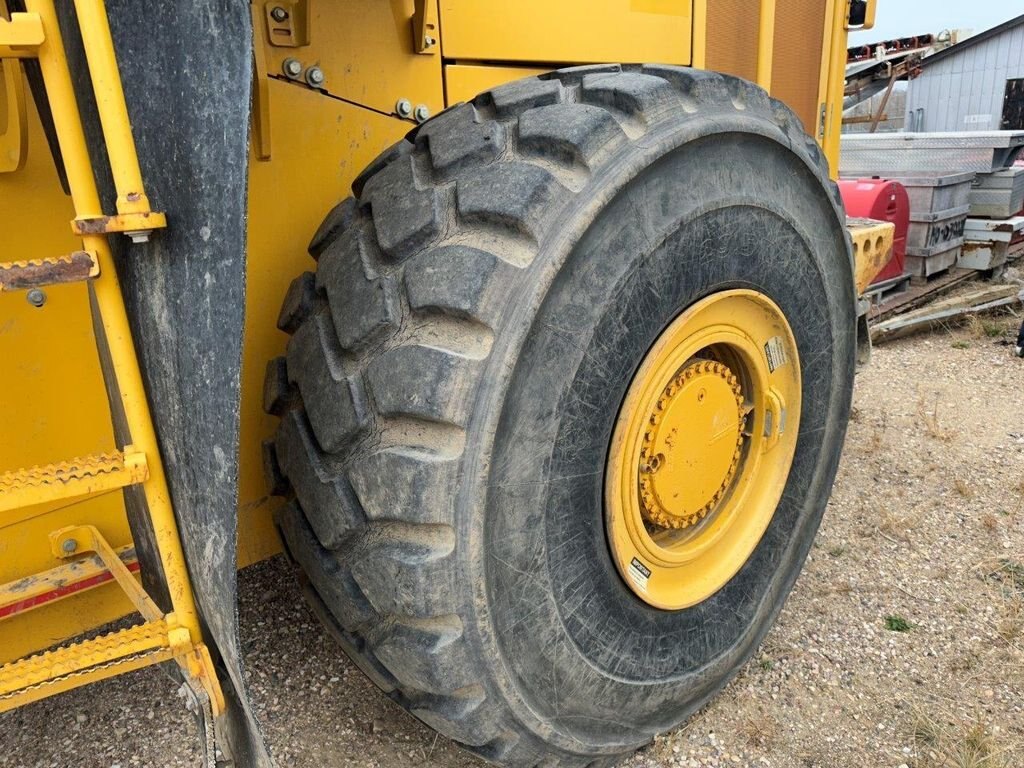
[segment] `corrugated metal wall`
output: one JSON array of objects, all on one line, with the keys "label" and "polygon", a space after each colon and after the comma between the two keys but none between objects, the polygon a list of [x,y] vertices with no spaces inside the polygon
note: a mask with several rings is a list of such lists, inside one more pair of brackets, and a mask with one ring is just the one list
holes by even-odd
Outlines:
[{"label": "corrugated metal wall", "polygon": [[1024,23],[946,57],[924,69],[922,75],[908,83],[906,129],[932,131],[1000,130],[1006,80],[1024,77]]},{"label": "corrugated metal wall", "polygon": [[[788,104],[798,115],[808,133],[814,134],[817,129],[819,104],[818,97],[826,4],[820,0],[777,0],[773,52],[771,94]],[[759,4],[750,0],[707,0],[707,42],[706,67],[711,70],[733,74],[755,82],[757,74],[758,35],[760,16]]]}]

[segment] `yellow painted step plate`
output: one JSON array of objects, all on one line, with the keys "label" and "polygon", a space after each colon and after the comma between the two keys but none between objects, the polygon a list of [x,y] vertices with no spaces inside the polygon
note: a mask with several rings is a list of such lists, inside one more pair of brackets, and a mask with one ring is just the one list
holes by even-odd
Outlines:
[{"label": "yellow painted step plate", "polygon": [[174,654],[169,638],[169,630],[165,621],[157,620],[28,657],[0,667],[0,712],[95,681],[171,659]]},{"label": "yellow painted step plate", "polygon": [[145,481],[149,475],[145,454],[125,449],[124,453],[116,451],[77,458],[67,461],[44,466],[38,466],[0,474],[0,512],[66,498],[71,498],[123,487]]}]

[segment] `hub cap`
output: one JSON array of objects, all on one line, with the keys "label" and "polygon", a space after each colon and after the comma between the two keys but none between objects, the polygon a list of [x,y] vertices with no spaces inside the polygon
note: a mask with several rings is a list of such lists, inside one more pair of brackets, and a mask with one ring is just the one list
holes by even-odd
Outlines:
[{"label": "hub cap", "polygon": [[618,417],[609,454],[605,487],[606,524],[615,565],[631,590],[645,602],[663,609],[682,609],[707,599],[737,573],[762,537],[779,502],[793,458],[800,415],[800,369],[795,340],[781,309],[765,295],[749,290],[730,290],[710,295],[684,312],[663,332],[641,364],[629,388]]}]

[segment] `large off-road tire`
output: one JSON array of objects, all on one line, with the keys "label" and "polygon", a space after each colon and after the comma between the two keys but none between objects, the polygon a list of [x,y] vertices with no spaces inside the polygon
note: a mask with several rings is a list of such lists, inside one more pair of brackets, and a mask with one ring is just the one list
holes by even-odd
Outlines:
[{"label": "large off-road tire", "polygon": [[[265,406],[282,420],[265,460],[276,491],[289,499],[278,519],[288,553],[300,568],[312,601],[351,657],[393,698],[429,725],[485,757],[508,766],[583,766],[612,762],[690,715],[727,682],[763,638],[797,577],[818,526],[835,474],[849,410],[854,367],[855,301],[849,248],[838,197],[821,152],[787,107],[740,79],[682,68],[597,66],[571,69],[502,86],[438,115],[380,157],[354,184],[354,196],[332,210],[309,246],[319,266],[293,282],[279,324],[292,335],[286,355],[268,368]],[[703,297],[728,288],[751,288],[772,299],[791,326],[802,367],[802,417],[784,493],[754,551],[724,587],[690,608],[662,611],[639,599],[614,566],[607,539],[603,495],[609,442],[630,381],[653,342],[674,318]]]}]

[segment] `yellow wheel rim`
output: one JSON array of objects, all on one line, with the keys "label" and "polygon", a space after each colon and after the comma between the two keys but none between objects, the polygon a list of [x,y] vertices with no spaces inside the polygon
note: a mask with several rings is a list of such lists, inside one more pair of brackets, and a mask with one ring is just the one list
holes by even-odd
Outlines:
[{"label": "yellow wheel rim", "polygon": [[692,606],[710,597],[740,570],[764,534],[782,495],[795,452],[801,405],[800,367],[795,338],[780,308],[770,298],[753,290],[729,290],[710,295],[685,311],[661,334],[641,364],[629,388],[617,420],[610,449],[605,484],[606,524],[613,557],[622,577],[636,595],[654,607],[671,610]]}]

